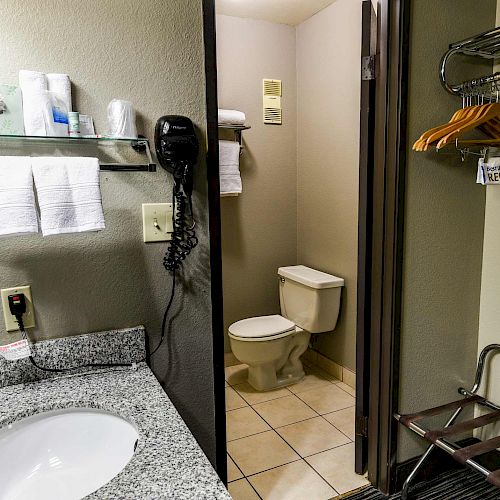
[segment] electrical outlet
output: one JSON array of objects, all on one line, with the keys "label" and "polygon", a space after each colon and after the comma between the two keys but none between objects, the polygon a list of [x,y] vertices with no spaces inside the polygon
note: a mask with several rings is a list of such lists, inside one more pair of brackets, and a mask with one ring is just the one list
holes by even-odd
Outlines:
[{"label": "electrical outlet", "polygon": [[5,324],[7,332],[18,331],[19,328],[15,318],[10,312],[8,301],[8,296],[18,293],[24,294],[26,298],[26,312],[23,316],[23,320],[25,328],[31,328],[35,327],[35,318],[34,309],[31,291],[31,286],[21,286],[19,287],[0,290],[0,294],[3,310]]},{"label": "electrical outlet", "polygon": [[172,215],[172,203],[151,203],[151,204],[142,204],[143,226],[143,236],[144,242],[158,242],[171,240],[171,234],[173,230]]}]

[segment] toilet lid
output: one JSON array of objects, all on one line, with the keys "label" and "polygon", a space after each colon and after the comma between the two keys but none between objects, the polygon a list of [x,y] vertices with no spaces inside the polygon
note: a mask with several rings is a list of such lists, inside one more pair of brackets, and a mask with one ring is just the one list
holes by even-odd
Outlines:
[{"label": "toilet lid", "polygon": [[257,339],[274,336],[288,332],[295,332],[295,324],[291,321],[279,315],[270,315],[245,319],[234,323],[229,328],[229,333],[236,337],[244,339]]}]

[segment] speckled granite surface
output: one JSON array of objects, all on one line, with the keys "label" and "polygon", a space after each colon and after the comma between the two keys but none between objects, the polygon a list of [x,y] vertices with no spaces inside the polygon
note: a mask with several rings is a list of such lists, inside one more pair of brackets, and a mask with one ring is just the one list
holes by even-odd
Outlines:
[{"label": "speckled granite surface", "polygon": [[[49,368],[67,368],[94,363],[130,363],[144,361],[146,356],[145,345],[145,329],[142,325],[138,327],[79,335],[50,340],[41,341],[31,346],[33,356],[41,366]],[[7,361],[0,355],[0,387],[56,377],[61,375],[39,370],[30,363],[29,358],[13,362]]]},{"label": "speckled granite surface", "polygon": [[[230,496],[206,457],[173,405],[146,364],[139,363],[136,369],[126,368],[109,369],[9,386],[0,389],[0,428],[14,421],[40,412],[72,407],[93,408],[109,411],[130,421],[137,427],[140,436],[137,449],[132,459],[122,472],[107,484],[86,498],[93,499],[172,499],[180,500],[213,499],[230,500]],[[135,335],[142,335],[139,329]]]}]

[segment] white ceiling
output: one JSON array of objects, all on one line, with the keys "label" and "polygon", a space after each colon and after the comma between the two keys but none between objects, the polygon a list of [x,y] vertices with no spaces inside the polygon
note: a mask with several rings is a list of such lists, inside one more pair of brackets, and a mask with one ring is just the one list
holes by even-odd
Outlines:
[{"label": "white ceiling", "polygon": [[218,14],[223,14],[238,17],[250,18],[291,25],[294,26],[299,24],[337,0],[216,0],[216,9]]}]

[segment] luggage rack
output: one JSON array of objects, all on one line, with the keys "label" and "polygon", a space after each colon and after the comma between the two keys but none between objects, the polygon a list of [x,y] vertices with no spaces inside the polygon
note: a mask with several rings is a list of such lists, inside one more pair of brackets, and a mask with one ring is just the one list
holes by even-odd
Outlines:
[{"label": "luggage rack", "polygon": [[[459,387],[458,392],[466,398],[457,401],[412,414],[405,415],[395,414],[395,418],[403,425],[431,443],[414,468],[404,483],[401,495],[401,500],[407,500],[410,487],[418,472],[431,453],[436,447],[442,449],[454,458],[458,462],[484,474],[490,483],[500,488],[500,469],[491,471],[473,459],[480,455],[500,448],[500,436],[495,437],[466,447],[461,447],[454,443],[450,442],[447,438],[500,421],[500,406],[477,394],[480,387],[483,376],[486,360],[489,354],[495,352],[500,352],[500,344],[490,344],[483,349],[480,354],[473,387],[470,391]],[[439,415],[448,411],[454,411],[445,426],[438,429],[427,429],[418,422],[425,418]],[[463,409],[477,404],[491,411],[478,417],[454,424]]]}]

